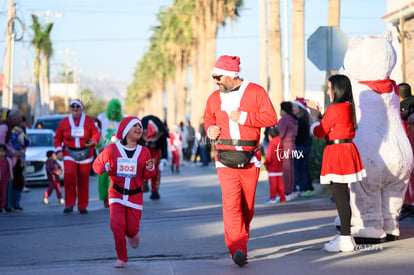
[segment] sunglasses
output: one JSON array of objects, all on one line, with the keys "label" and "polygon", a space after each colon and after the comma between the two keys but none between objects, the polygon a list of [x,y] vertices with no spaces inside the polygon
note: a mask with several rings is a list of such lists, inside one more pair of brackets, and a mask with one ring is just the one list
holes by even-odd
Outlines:
[{"label": "sunglasses", "polygon": [[217,81],[220,81],[222,76],[224,75],[213,75],[212,78]]},{"label": "sunglasses", "polygon": [[81,106],[75,104],[71,104],[73,105],[70,105],[70,108],[74,109],[81,108]]}]

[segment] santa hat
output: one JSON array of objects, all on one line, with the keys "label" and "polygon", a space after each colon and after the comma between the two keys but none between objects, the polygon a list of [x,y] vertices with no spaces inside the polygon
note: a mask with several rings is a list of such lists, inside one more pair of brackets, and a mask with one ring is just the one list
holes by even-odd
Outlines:
[{"label": "santa hat", "polygon": [[293,103],[297,104],[300,107],[305,110],[309,109],[307,107],[307,105],[305,99],[303,98],[296,97],[296,99]]},{"label": "santa hat", "polygon": [[235,77],[239,76],[240,68],[240,58],[236,56],[232,56],[224,55],[220,57],[219,57],[215,64],[215,65],[212,72],[214,74]]},{"label": "santa hat", "polygon": [[158,128],[154,121],[153,120],[149,120],[147,129],[147,133],[145,139],[147,139],[154,135],[158,132]]},{"label": "santa hat", "polygon": [[117,137],[119,140],[123,140],[127,135],[129,131],[135,124],[139,124],[142,128],[142,124],[141,121],[136,117],[131,116],[123,118],[119,126],[117,133]]},{"label": "santa hat", "polygon": [[84,106],[81,100],[79,99],[72,99],[70,102],[69,106],[73,105],[71,104],[76,104],[80,106],[82,111],[84,107]]}]

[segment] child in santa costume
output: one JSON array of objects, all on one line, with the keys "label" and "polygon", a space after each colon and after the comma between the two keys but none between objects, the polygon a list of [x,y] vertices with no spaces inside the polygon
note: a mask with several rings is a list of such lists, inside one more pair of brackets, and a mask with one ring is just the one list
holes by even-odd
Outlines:
[{"label": "child in santa costume", "polygon": [[352,139],[355,137],[356,124],[355,107],[353,101],[352,89],[350,81],[345,75],[334,75],[329,78],[327,95],[328,94],[333,104],[328,107],[321,121],[319,121],[321,116],[316,104],[310,102],[307,106],[311,108],[312,116],[315,121],[311,127],[311,131],[316,138],[325,138],[326,142],[326,146],[324,150],[322,164],[320,179],[320,184],[332,184],[332,188],[333,198],[336,204],[338,212],[341,222],[340,235],[335,236],[330,242],[325,244],[324,247],[328,252],[346,252],[353,251],[356,245],[351,233],[350,225],[351,221],[351,211],[349,199],[348,185],[362,180],[366,174],[359,152]]},{"label": "child in santa costume", "polygon": [[148,149],[138,144],[143,132],[141,121],[135,117],[125,117],[121,122],[117,134],[118,141],[114,144],[110,144],[103,152],[98,155],[93,165],[93,169],[98,175],[107,172],[111,180],[111,184],[109,191],[110,225],[113,233],[118,260],[114,263],[116,268],[125,268],[128,261],[126,243],[126,236],[131,247],[135,249],[139,246],[139,237],[140,221],[142,213],[143,201],[143,192],[142,187],[144,180],[153,177],[156,173],[152,158]]},{"label": "child in santa costume", "polygon": [[265,157],[265,161],[264,164],[268,172],[269,183],[270,191],[270,198],[265,201],[265,204],[274,204],[279,202],[282,203],[286,202],[285,190],[283,180],[283,145],[279,133],[278,129],[275,127],[270,127],[269,132],[270,140]]},{"label": "child in santa costume", "polygon": [[[209,138],[216,141],[216,146],[215,156],[218,178],[221,186],[223,206],[223,218],[226,244],[231,254],[234,263],[241,267],[247,263],[247,244],[249,237],[250,225],[254,212],[254,201],[261,163],[261,154],[258,148],[260,141],[260,132],[262,127],[273,126],[277,124],[277,116],[268,94],[263,87],[240,78],[240,58],[236,56],[230,56],[224,55],[217,60],[213,69],[212,76],[219,89],[212,93],[208,98],[204,115],[205,119],[204,126]],[[231,164],[235,154],[240,161]],[[243,161],[244,155],[248,157]]]},{"label": "child in santa costume", "polygon": [[89,178],[94,155],[93,150],[99,142],[100,136],[99,132],[92,118],[83,113],[83,104],[80,99],[72,99],[70,103],[71,114],[61,120],[55,134],[54,145],[58,160],[63,160],[64,166],[65,205],[64,213],[67,214],[73,212],[73,208],[76,203],[76,199],[78,199],[78,209],[81,214],[88,214],[87,208],[89,200]]},{"label": "child in santa costume", "polygon": [[[172,173],[176,172],[178,175],[179,171],[180,157],[180,152],[182,141],[181,133],[178,132],[178,125],[174,125],[172,130],[169,135],[169,139],[170,149],[172,155],[172,159],[171,168]],[[175,172],[174,170],[175,167]]]}]

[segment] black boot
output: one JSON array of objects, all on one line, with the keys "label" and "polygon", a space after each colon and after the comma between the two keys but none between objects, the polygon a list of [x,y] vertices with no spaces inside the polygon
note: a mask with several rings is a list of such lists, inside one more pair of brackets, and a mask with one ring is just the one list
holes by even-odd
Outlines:
[{"label": "black boot", "polygon": [[176,167],[176,173],[179,174],[179,167]]},{"label": "black boot", "polygon": [[160,199],[160,195],[159,195],[158,191],[154,191],[150,192],[152,193],[150,197],[150,199],[155,200],[159,200]]}]

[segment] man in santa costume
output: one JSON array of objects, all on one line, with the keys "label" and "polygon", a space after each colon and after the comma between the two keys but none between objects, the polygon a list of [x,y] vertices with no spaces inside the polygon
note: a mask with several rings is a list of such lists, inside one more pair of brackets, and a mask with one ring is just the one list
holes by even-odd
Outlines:
[{"label": "man in santa costume", "polygon": [[83,113],[83,104],[80,99],[73,99],[70,103],[71,114],[67,117],[62,119],[56,131],[54,142],[54,146],[59,160],[63,160],[64,166],[65,205],[64,213],[67,214],[73,212],[73,208],[76,203],[76,199],[78,199],[78,209],[81,214],[88,214],[87,209],[89,198],[89,179],[91,167],[94,155],[93,150],[99,142],[100,136],[99,132],[92,118]]},{"label": "man in santa costume", "polygon": [[[250,224],[254,213],[254,201],[261,163],[261,154],[259,148],[261,127],[275,126],[277,122],[277,116],[270,99],[264,88],[239,77],[240,67],[240,58],[236,56],[230,56],[224,55],[217,59],[211,75],[219,89],[212,93],[207,100],[205,112],[205,127],[208,137],[216,141],[216,154],[215,158],[218,176],[222,191],[223,211],[223,218],[226,244],[232,256],[234,263],[241,267],[247,263],[247,244],[249,237]],[[225,159],[235,160],[235,156],[243,158],[245,152],[248,157],[244,163],[228,163]],[[225,166],[222,161],[227,162]],[[230,166],[240,168],[232,168]]]},{"label": "man in santa costume", "polygon": [[[116,142],[117,140],[116,136],[117,130],[121,121],[123,117],[122,113],[121,102],[117,99],[112,99],[108,104],[107,108],[105,112],[101,113],[97,116],[96,122],[101,134],[101,138],[98,147],[99,152],[102,152],[108,145]],[[99,199],[104,201],[104,207],[109,207],[108,198],[108,189],[110,184],[110,180],[107,173],[103,173],[98,176],[98,185]]]}]

